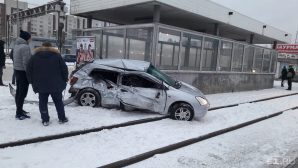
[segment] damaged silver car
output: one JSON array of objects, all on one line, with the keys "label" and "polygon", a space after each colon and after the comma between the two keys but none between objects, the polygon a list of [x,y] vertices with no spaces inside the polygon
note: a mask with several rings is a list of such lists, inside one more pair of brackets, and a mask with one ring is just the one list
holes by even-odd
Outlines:
[{"label": "damaged silver car", "polygon": [[71,87],[69,91],[76,99],[79,105],[84,106],[90,106],[94,107],[99,106],[110,108],[120,108],[126,111],[135,110],[143,110],[157,112],[165,115],[169,114],[172,119],[189,121],[194,118],[199,119],[206,115],[207,112],[210,105],[205,96],[196,88],[180,81],[176,81],[162,72],[160,71],[148,62],[143,61],[118,59],[114,60],[104,59],[106,60],[96,60],[93,62],[84,65],[72,73],[70,81]]}]

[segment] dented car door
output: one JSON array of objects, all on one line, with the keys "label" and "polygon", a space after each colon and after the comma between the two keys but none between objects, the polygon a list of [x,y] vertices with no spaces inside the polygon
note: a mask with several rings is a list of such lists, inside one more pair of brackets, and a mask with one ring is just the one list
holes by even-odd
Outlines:
[{"label": "dented car door", "polygon": [[163,89],[162,84],[154,80],[147,76],[143,73],[137,74],[129,73],[131,74],[126,74],[122,75],[121,83],[119,89],[118,96],[122,104],[128,107],[140,109],[153,111],[156,112],[163,112],[165,107],[166,101],[166,91]]}]

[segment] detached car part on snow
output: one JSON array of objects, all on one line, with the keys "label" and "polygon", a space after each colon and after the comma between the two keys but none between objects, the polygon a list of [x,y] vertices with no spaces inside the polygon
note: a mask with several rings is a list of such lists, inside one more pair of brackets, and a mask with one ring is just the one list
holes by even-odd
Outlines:
[{"label": "detached car part on snow", "polygon": [[70,82],[71,86],[69,92],[75,95],[79,105],[84,106],[89,106],[93,107],[100,106],[110,108],[116,107],[125,110],[132,110],[136,109],[157,112],[161,114],[169,114],[172,119],[191,121],[194,117],[198,119],[204,117],[206,114],[210,105],[207,99],[198,89],[183,82],[173,80],[173,79],[160,71],[148,62],[143,61],[118,59],[114,60],[104,59],[106,60],[97,60],[91,63],[87,63],[76,70],[72,73]]}]

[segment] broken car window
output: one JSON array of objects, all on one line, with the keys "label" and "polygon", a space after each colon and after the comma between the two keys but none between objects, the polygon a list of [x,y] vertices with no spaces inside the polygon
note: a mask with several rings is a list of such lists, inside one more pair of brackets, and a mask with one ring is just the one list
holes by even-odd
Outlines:
[{"label": "broken car window", "polygon": [[134,75],[124,75],[122,78],[122,85],[134,87],[147,88],[153,88],[157,89],[158,88],[158,84],[150,80],[138,75],[132,74]]}]

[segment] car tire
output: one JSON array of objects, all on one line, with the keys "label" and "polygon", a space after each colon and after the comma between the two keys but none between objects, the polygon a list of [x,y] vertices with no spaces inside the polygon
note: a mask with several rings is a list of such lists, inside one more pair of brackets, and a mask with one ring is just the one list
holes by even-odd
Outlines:
[{"label": "car tire", "polygon": [[85,89],[81,91],[80,92],[77,99],[78,100],[78,104],[81,106],[85,106],[96,107],[100,106],[101,99],[100,95],[96,90],[89,88],[87,89]]},{"label": "car tire", "polygon": [[194,111],[191,105],[190,105],[186,103],[178,103],[174,105],[173,105],[171,109],[170,110],[170,118],[176,120],[187,121],[191,121],[193,119],[194,115]]}]

